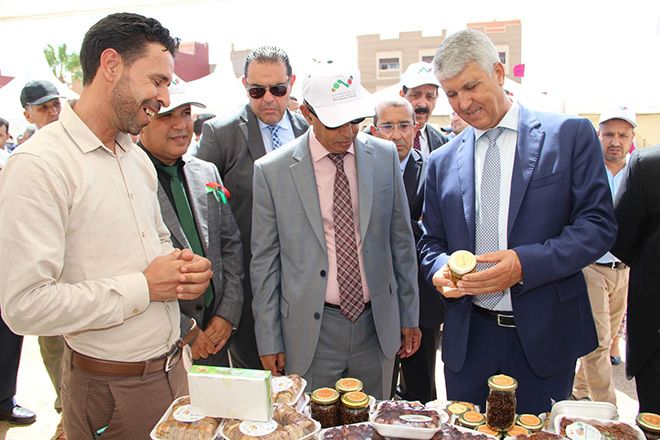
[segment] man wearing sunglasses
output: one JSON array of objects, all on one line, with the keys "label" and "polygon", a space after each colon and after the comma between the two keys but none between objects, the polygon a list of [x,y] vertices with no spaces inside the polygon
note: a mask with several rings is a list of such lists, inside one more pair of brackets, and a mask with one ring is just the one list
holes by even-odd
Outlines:
[{"label": "man wearing sunglasses", "polygon": [[[414,139],[418,126],[412,104],[401,96],[380,102],[376,107],[376,114],[374,118],[374,126],[370,127],[371,135],[391,141],[396,145],[408,204],[410,211],[410,222],[416,243],[422,237],[422,230],[420,226],[424,197],[424,182],[426,173],[427,157],[420,151],[413,148]],[[420,348],[413,356],[402,358],[400,364],[401,376],[400,385],[397,394],[405,400],[418,400],[424,402],[436,400],[435,374],[436,354],[440,340],[440,327],[444,317],[444,304],[439,294],[422,277],[418,276],[419,297],[420,301],[419,321],[422,338]],[[397,383],[399,370],[395,365],[394,387]]]},{"label": "man wearing sunglasses", "polygon": [[407,358],[419,347],[417,273],[415,249],[398,157],[393,144],[359,132],[359,124],[374,112],[369,93],[360,84],[360,72],[356,69],[344,69],[334,64],[322,64],[305,79],[301,111],[312,127],[304,136],[255,163],[251,278],[254,291],[253,309],[258,347],[263,366],[275,374],[296,373],[304,375],[310,389],[333,385],[342,376],[356,377],[363,381],[365,391],[379,399],[389,397],[395,354]]},{"label": "man wearing sunglasses", "polygon": [[[303,117],[287,110],[290,92],[296,78],[292,71],[288,56],[282,49],[271,46],[263,46],[250,52],[245,61],[243,82],[250,102],[235,114],[226,118],[216,118],[204,124],[197,157],[215,164],[225,185],[232,195],[230,204],[240,231],[243,248],[243,261],[245,273],[249,274],[252,203],[253,162],[302,134],[309,128]],[[254,321],[251,308],[252,296],[250,277],[246,275],[243,288],[244,292],[243,309],[239,326],[231,345],[230,352],[234,366],[244,368],[261,368],[254,333]]]}]

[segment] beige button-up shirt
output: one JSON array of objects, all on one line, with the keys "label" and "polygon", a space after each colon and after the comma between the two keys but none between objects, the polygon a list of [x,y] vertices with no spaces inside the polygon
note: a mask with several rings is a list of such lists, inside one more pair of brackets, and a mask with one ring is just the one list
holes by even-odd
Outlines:
[{"label": "beige button-up shirt", "polygon": [[97,358],[121,361],[140,361],[160,356],[167,352],[180,336],[180,317],[178,301],[150,302],[147,282],[142,272],[152,260],[173,250],[157,201],[157,180],[155,170],[144,152],[132,143],[127,134],[117,135],[115,153],[105,147],[68,105],[63,104],[60,119],[40,130],[13,155],[0,176],[0,306],[3,317],[12,330],[21,334],[54,335],[63,334],[69,346],[75,351]]}]

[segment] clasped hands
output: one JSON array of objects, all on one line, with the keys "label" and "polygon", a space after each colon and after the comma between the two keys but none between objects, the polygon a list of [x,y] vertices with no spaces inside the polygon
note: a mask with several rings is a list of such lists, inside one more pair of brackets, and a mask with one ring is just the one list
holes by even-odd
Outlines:
[{"label": "clasped hands", "polygon": [[479,295],[502,291],[523,280],[522,266],[517,254],[514,250],[495,251],[476,256],[477,263],[494,263],[494,266],[484,270],[465,275],[455,285],[451,278],[451,274],[447,265],[442,266],[433,276],[433,284],[442,295],[448,298],[458,298],[468,295]]},{"label": "clasped hands", "polygon": [[232,333],[233,327],[231,323],[225,319],[217,315],[212,317],[208,325],[204,330],[199,332],[191,347],[193,359],[197,360],[200,358],[205,359],[209,356],[218,353],[225,345],[229,339]]},{"label": "clasped hands", "polygon": [[190,249],[176,250],[167,255],[161,256],[154,259],[143,272],[147,282],[151,301],[190,300],[195,299],[201,295],[207,290],[212,276],[211,263],[208,259],[195,254]]}]

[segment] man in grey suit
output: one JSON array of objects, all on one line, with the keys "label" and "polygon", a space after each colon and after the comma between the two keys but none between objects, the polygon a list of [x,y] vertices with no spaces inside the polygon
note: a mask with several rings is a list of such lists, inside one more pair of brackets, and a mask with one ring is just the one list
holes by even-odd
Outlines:
[{"label": "man in grey suit", "polygon": [[164,222],[169,230],[174,247],[193,249],[195,253],[205,256],[213,263],[214,271],[211,283],[204,295],[192,300],[179,302],[182,316],[196,319],[201,329],[192,345],[192,354],[197,363],[228,367],[227,342],[240,321],[243,298],[242,284],[244,275],[242,264],[242,251],[238,228],[227,202],[229,196],[222,191],[222,181],[214,165],[185,154],[193,135],[193,123],[191,105],[205,107],[186,94],[183,86],[175,81],[169,86],[170,106],[162,108],[141,133],[139,143],[154,164],[158,177],[158,197]]},{"label": "man in grey suit", "polygon": [[[245,273],[249,273],[252,203],[253,166],[255,161],[285,143],[303,134],[308,126],[302,117],[287,110],[289,95],[295,79],[287,54],[277,47],[266,46],[250,51],[245,62],[243,83],[249,98],[249,104],[244,106],[239,112],[227,118],[216,118],[204,124],[200,146],[197,157],[215,164],[232,197],[230,205],[239,227],[243,249],[243,265]],[[254,333],[254,320],[251,309],[252,297],[250,277],[246,276],[243,284],[244,298],[241,322],[230,349],[234,365],[243,368],[261,368]]]},{"label": "man in grey suit", "polygon": [[393,144],[359,132],[359,123],[373,113],[373,105],[367,91],[360,86],[360,72],[356,69],[343,69],[334,64],[325,64],[305,79],[301,111],[312,127],[305,135],[255,163],[251,278],[254,289],[253,311],[255,317],[257,342],[263,366],[275,374],[298,373],[305,377],[310,389],[332,385],[342,376],[361,378],[366,392],[380,399],[389,397],[395,355],[410,356],[418,349],[421,337],[418,325],[419,306],[415,247],[398,156]]}]

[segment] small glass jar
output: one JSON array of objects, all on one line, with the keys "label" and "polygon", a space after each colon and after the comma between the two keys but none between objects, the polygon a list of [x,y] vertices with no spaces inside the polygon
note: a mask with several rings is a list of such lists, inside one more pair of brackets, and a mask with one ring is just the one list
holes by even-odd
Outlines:
[{"label": "small glass jar", "polygon": [[452,280],[455,284],[466,274],[474,272],[476,269],[476,259],[475,255],[468,251],[464,250],[458,250],[451,254],[448,259],[447,264],[451,274]]},{"label": "small glass jar", "polygon": [[647,440],[656,440],[660,439],[660,415],[653,413],[644,412],[646,413],[640,413],[636,418],[636,422],[639,427],[644,433]]},{"label": "small glass jar", "polygon": [[486,423],[486,417],[482,414],[478,412],[474,411],[467,411],[460,415],[458,422],[460,426],[471,429],[476,429],[480,426]]},{"label": "small glass jar", "polygon": [[346,393],[358,391],[363,391],[363,384],[361,380],[354,378],[342,378],[337,381],[335,385],[335,389],[342,395]]},{"label": "small glass jar", "polygon": [[494,429],[486,424],[479,426],[476,430],[481,433],[483,434],[490,435],[497,438],[500,438],[501,434],[501,432],[497,430]]},{"label": "small glass jar", "polygon": [[338,392],[331,388],[319,388],[312,393],[310,406],[312,418],[316,420],[321,424],[322,428],[327,428],[340,425],[340,416],[339,411],[340,405],[339,400],[340,396]]},{"label": "small glass jar", "polygon": [[504,432],[506,438],[507,437],[516,438],[516,436],[520,435],[524,435],[526,436],[530,434],[530,431],[522,426],[515,425],[510,428]]},{"label": "small glass jar", "polygon": [[345,394],[341,397],[340,420],[343,425],[365,422],[369,421],[369,397],[364,393],[360,391],[354,391]]},{"label": "small glass jar", "polygon": [[514,425],[516,413],[516,398],[515,391],[518,385],[516,380],[506,375],[493,375],[488,380],[488,384],[490,391],[486,401],[486,412],[487,424],[494,429],[502,431],[506,431]]},{"label": "small glass jar", "polygon": [[470,409],[465,403],[459,402],[453,402],[446,407],[447,412],[449,412],[451,416],[458,418],[459,417],[463,414],[469,411],[470,411]]},{"label": "small glass jar", "polygon": [[539,431],[543,428],[543,422],[538,416],[531,414],[520,414],[516,419],[516,424],[526,429],[531,433]]}]

